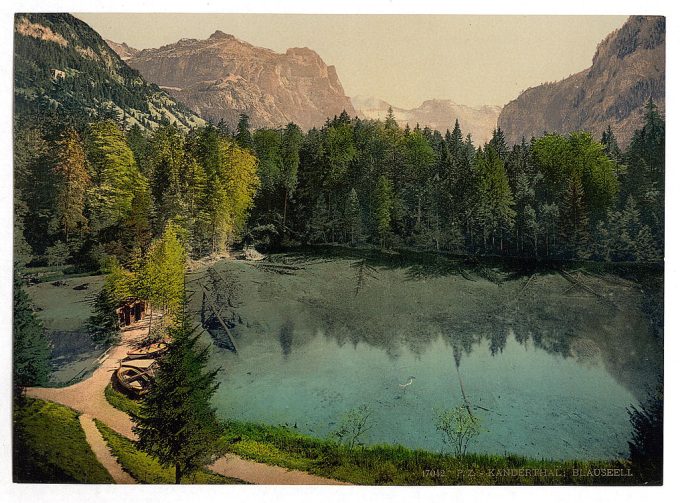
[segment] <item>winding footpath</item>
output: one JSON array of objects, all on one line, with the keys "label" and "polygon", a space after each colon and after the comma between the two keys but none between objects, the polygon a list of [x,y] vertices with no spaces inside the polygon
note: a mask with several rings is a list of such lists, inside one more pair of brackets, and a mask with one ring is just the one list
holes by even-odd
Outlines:
[{"label": "winding footpath", "polygon": [[[107,403],[104,392],[121,360],[125,358],[129,349],[147,334],[148,328],[147,323],[139,322],[122,329],[121,343],[113,347],[102,356],[100,365],[89,378],[70,386],[62,388],[28,388],[26,392],[28,396],[65,405],[81,413],[80,420],[88,442],[98,460],[109,472],[116,483],[126,484],[135,483],[134,479],[122,469],[116,458],[111,454],[105,441],[95,426],[93,419],[98,419],[115,431],[129,439],[136,440],[136,436],[132,429],[133,423],[128,415]],[[208,468],[216,473],[254,484],[281,485],[350,485],[343,482],[314,475],[304,472],[247,460],[233,454],[228,454],[214,461]]]}]

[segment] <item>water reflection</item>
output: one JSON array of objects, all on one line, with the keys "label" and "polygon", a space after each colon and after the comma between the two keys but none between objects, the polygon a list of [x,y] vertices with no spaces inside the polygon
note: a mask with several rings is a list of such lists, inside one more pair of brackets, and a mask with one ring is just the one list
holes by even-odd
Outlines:
[{"label": "water reflection", "polygon": [[243,348],[268,337],[275,337],[284,359],[288,359],[293,351],[301,351],[320,333],[341,347],[347,344],[355,348],[361,343],[383,350],[393,361],[406,351],[418,357],[442,336],[451,350],[457,367],[474,351],[482,347],[494,358],[501,358],[510,338],[528,350],[532,347],[565,359],[573,359],[581,365],[602,365],[618,382],[640,398],[644,397],[649,383],[660,373],[662,364],[662,343],[651,328],[643,308],[646,299],[635,285],[621,280],[609,281],[606,276],[588,280],[590,285],[604,294],[597,296],[578,288],[553,269],[526,269],[524,264],[486,264],[468,260],[451,260],[436,256],[432,258],[391,256],[371,252],[347,258],[342,251],[328,255],[286,254],[272,260],[295,266],[294,273],[282,275],[257,264],[222,264],[222,276],[228,276],[231,287],[223,302],[244,321],[238,332],[238,345]]},{"label": "water reflection", "polygon": [[279,331],[279,341],[284,358],[287,358],[291,352],[293,340],[294,326],[292,320],[288,319],[281,327]]}]

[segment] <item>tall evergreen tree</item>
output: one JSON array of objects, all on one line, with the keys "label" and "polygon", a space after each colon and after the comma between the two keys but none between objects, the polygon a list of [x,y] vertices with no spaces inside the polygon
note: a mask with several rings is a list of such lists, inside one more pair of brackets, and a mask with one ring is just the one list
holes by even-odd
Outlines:
[{"label": "tall evergreen tree", "polygon": [[92,123],[88,140],[88,154],[92,171],[91,176],[93,184],[89,195],[90,221],[95,231],[120,224],[130,213],[135,192],[135,187],[143,176],[139,171],[133,154],[122,131],[111,121]]},{"label": "tall evergreen tree", "polygon": [[55,224],[63,232],[64,240],[67,245],[73,231],[84,228],[88,222],[84,214],[86,196],[91,184],[91,180],[88,172],[85,152],[78,133],[70,127],[65,132],[57,144],[57,161],[54,169],[56,181],[56,205]]},{"label": "tall evergreen tree", "polygon": [[[296,124],[289,123],[284,130],[283,134],[281,150],[282,164],[282,182],[284,189],[283,218],[283,228],[285,234],[286,226],[288,203],[296,188],[298,183],[298,170],[300,162],[300,151],[304,137],[303,133]],[[343,114],[347,115],[344,109]]]},{"label": "tall evergreen tree", "polygon": [[153,385],[143,399],[139,416],[133,416],[135,434],[139,436],[139,447],[159,460],[162,466],[175,468],[175,483],[179,483],[210,461],[219,444],[219,426],[210,400],[218,387],[216,380],[217,370],[206,370],[209,354],[209,346],[199,347],[199,335],[192,328],[189,316],[184,313],[179,315],[174,327],[169,332],[171,340],[166,354],[159,359]]},{"label": "tall evergreen tree", "polygon": [[361,234],[362,227],[361,210],[356,190],[353,187],[348,196],[345,208],[344,216],[345,220],[345,231],[349,238],[349,242],[353,245],[355,245]]},{"label": "tall evergreen tree", "polygon": [[578,175],[573,175],[569,180],[568,184],[563,196],[560,208],[560,237],[564,247],[563,250],[566,257],[573,258],[584,258],[587,256],[588,236],[588,225],[586,209],[584,199],[584,191]]},{"label": "tall evergreen tree", "polygon": [[20,395],[25,387],[46,385],[50,372],[50,346],[42,324],[34,313],[28,294],[24,291],[23,284],[15,269],[13,288],[13,337],[14,341],[13,348],[13,388],[15,396]]},{"label": "tall evergreen tree", "polygon": [[619,146],[615,136],[611,128],[611,125],[608,125],[606,130],[602,134],[600,143],[604,146],[604,150],[607,155],[618,164],[623,163],[623,154]]},{"label": "tall evergreen tree", "polygon": [[390,232],[391,219],[391,215],[394,203],[392,187],[387,177],[383,175],[379,178],[376,190],[375,199],[376,203],[375,210],[375,215],[377,227],[378,237],[380,241],[381,248],[384,248]]},{"label": "tall evergreen tree", "polygon": [[239,117],[235,139],[239,146],[245,149],[254,150],[255,146],[254,144],[252,135],[250,131],[250,124],[248,115],[242,113]]}]

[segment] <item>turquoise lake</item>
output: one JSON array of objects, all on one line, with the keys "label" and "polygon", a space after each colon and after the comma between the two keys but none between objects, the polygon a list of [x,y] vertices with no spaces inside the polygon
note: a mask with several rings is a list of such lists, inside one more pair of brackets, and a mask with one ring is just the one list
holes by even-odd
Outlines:
[{"label": "turquoise lake", "polygon": [[[202,337],[212,348],[211,365],[220,366],[220,385],[214,400],[219,416],[285,426],[319,437],[331,437],[346,412],[361,405],[369,406],[371,429],[359,439],[366,444],[395,444],[438,451],[445,447],[434,425],[434,411],[463,404],[462,388],[475,414],[481,418],[483,431],[469,446],[469,452],[510,453],[551,459],[589,459],[626,457],[631,430],[626,409],[644,399],[662,371],[662,344],[652,332],[644,307],[645,298],[639,284],[608,275],[577,275],[578,282],[600,295],[593,295],[555,271],[524,275],[495,269],[466,270],[439,260],[432,264],[339,257],[323,258],[291,254],[274,256],[267,264],[224,260],[209,273],[194,273],[194,284],[204,285],[230,327],[238,353],[219,346],[206,331]],[[197,313],[207,308],[200,287],[191,302]]]}]

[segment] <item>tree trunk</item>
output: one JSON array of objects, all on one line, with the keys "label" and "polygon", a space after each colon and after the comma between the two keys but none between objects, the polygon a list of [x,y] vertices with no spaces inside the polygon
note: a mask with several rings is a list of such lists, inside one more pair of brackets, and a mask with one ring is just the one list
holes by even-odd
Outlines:
[{"label": "tree trunk", "polygon": [[152,324],[153,310],[153,304],[150,303],[149,306],[149,320],[148,337],[150,337],[151,333]]},{"label": "tree trunk", "polygon": [[180,484],[181,482],[181,476],[182,476],[180,464],[176,462],[175,467],[175,484]]},{"label": "tree trunk", "polygon": [[283,234],[285,238],[286,229],[286,225],[287,205],[288,193],[288,189],[286,189],[285,194],[284,200],[283,221]]}]

